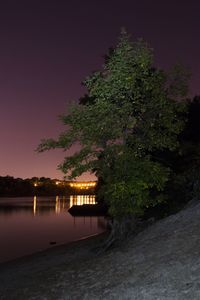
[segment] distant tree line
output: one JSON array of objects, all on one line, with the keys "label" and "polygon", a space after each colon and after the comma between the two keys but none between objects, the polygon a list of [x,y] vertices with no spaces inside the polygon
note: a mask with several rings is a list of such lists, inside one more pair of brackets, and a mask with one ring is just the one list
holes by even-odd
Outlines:
[{"label": "distant tree line", "polygon": [[[65,195],[71,193],[78,193],[81,191],[79,190],[75,190],[72,188],[66,183],[62,183],[62,181],[59,181],[55,179],[47,178],[43,177],[37,178],[39,177],[34,177],[30,179],[15,178],[11,176],[0,176],[0,197],[34,196],[34,195],[43,196]],[[58,183],[59,182],[59,184],[55,184]]]}]

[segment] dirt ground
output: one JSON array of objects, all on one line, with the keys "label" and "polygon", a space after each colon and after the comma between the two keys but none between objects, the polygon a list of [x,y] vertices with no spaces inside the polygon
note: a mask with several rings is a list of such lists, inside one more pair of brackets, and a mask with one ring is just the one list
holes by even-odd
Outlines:
[{"label": "dirt ground", "polygon": [[94,237],[68,245],[64,245],[11,262],[0,265],[0,300],[25,300],[33,299],[37,300],[54,299],[89,299],[93,300],[98,299],[169,300],[200,300],[200,202],[195,202],[179,213],[159,221],[150,226],[128,241],[124,245],[97,256],[93,250],[95,246],[102,242],[104,236]]}]

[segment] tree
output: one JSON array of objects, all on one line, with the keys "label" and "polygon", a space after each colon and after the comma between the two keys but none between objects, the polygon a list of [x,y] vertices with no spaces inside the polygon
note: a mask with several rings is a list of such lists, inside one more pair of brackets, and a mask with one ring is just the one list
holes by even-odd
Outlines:
[{"label": "tree", "polygon": [[[66,131],[61,134],[57,140],[49,139],[43,140],[39,146],[37,151],[43,151],[56,148],[67,150],[75,143],[80,143],[80,150],[70,157],[66,157],[59,167],[66,175],[70,171],[70,178],[74,178],[89,170],[93,172],[104,181],[100,190],[109,206],[109,212],[117,224],[117,228],[121,230],[129,217],[135,216],[143,213],[144,209],[163,200],[162,192],[169,177],[170,169],[157,160],[153,155],[156,151],[167,149],[172,152],[178,145],[177,136],[183,128],[184,122],[177,115],[184,110],[183,99],[185,98],[187,74],[180,74],[180,68],[176,68],[168,77],[162,70],[153,69],[153,51],[141,40],[131,42],[129,36],[123,31],[120,37],[118,45],[110,53],[106,60],[102,70],[94,73],[85,80],[84,84],[88,92],[84,105],[74,105],[70,110],[69,114],[61,117],[62,121],[66,126]],[[181,80],[181,90],[177,84]]]},{"label": "tree", "polygon": [[195,96],[192,101],[188,101],[188,109],[187,122],[185,127],[183,131],[180,136],[180,154],[176,156],[176,174],[174,188],[175,192],[178,194],[179,198],[176,204],[183,205],[187,202],[193,199],[199,199],[200,195],[200,96]]}]

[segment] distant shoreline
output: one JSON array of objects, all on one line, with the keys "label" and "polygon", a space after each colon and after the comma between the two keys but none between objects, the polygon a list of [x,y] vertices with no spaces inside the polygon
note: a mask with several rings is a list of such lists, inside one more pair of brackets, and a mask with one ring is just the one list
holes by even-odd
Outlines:
[{"label": "distant shoreline", "polygon": [[23,179],[21,178],[15,178],[11,176],[0,176],[0,184],[1,188],[0,193],[0,197],[22,197],[43,196],[64,196],[67,194],[94,194],[96,189],[97,181],[68,181],[56,179],[47,178],[43,177],[35,177]]}]

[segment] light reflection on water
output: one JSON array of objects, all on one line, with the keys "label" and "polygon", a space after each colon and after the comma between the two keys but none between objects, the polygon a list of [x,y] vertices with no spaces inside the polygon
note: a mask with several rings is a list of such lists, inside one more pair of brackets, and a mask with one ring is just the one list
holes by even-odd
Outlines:
[{"label": "light reflection on water", "polygon": [[37,197],[11,198],[0,198],[0,262],[8,260],[45,249],[51,247],[50,243],[63,244],[79,239],[83,237],[103,232],[105,229],[105,221],[103,217],[73,217],[68,213],[68,209],[73,205],[92,204],[96,203],[95,195],[72,195],[68,197]]},{"label": "light reflection on water", "polygon": [[72,207],[74,205],[93,204],[96,204],[96,196],[94,195],[70,195],[70,207]]}]

